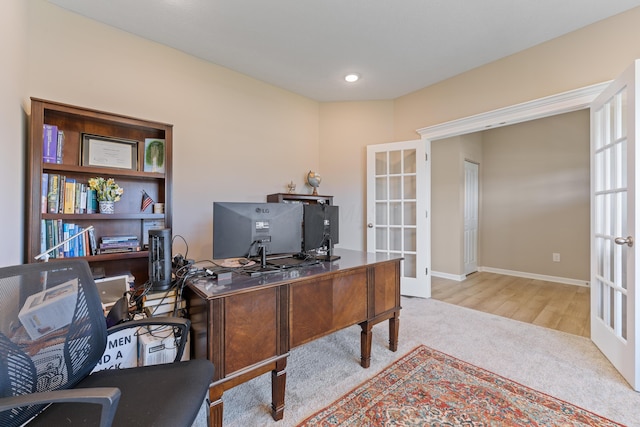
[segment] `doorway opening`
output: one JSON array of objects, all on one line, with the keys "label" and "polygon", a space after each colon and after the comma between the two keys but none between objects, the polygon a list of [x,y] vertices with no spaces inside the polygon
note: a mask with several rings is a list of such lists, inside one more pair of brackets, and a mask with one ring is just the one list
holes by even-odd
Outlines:
[{"label": "doorway opening", "polygon": [[[488,129],[498,129],[509,125],[586,109],[589,105],[608,83],[596,85],[538,100],[439,125],[418,130],[428,146],[427,150],[431,151],[433,160],[436,160],[437,152],[435,142],[445,138],[461,137]],[[475,280],[481,280],[489,274],[503,273],[503,276],[496,276],[507,289],[510,282],[527,281],[532,284],[539,280],[544,287],[546,279],[557,282],[556,277],[532,274],[528,278],[526,272],[514,267],[496,271],[482,272],[478,275],[470,276]],[[583,324],[581,331],[570,331],[579,335],[588,334],[589,328],[588,309],[589,311],[588,289],[571,286],[565,289],[561,286],[556,286],[561,293],[573,292],[577,294],[575,298],[579,301],[572,304],[584,305],[584,315],[579,314]],[[433,283],[434,289],[437,288],[439,278],[443,277],[460,281],[466,277],[463,261],[458,262],[459,269],[450,275],[438,276],[437,260],[432,258]],[[437,219],[433,198],[437,196],[432,187],[432,206],[434,207],[432,221],[432,239],[436,239],[438,231],[435,226]],[[583,281],[583,277],[589,278],[589,258],[587,254],[586,269],[583,265],[585,273],[580,275],[581,279],[571,284],[588,284],[588,279]],[[517,233],[510,232],[505,235],[498,234],[496,241],[509,242],[509,238],[516,239],[520,238]],[[552,249],[536,256],[542,257],[544,262],[549,262],[558,254]],[[513,256],[509,251],[508,244],[504,244],[506,253],[498,254],[498,256]],[[587,205],[586,211],[589,212],[588,205],[588,183],[585,196]],[[584,238],[589,240],[589,232],[588,227],[584,233]],[[505,317],[510,317],[507,307],[503,307]],[[509,159],[503,160],[503,165],[509,166]],[[526,197],[526,191],[521,191],[523,197]],[[432,249],[434,258],[438,252]],[[541,319],[547,315],[540,313]],[[533,319],[520,319],[526,321],[532,321]],[[587,295],[578,295],[586,291]],[[586,154],[588,163],[588,146]],[[549,310],[553,310],[553,306],[549,306]],[[507,209],[510,202],[507,200]],[[463,257],[457,256],[460,261]],[[480,193],[484,195],[481,188]],[[505,206],[500,207],[504,210]],[[584,246],[589,247],[588,243]]]}]

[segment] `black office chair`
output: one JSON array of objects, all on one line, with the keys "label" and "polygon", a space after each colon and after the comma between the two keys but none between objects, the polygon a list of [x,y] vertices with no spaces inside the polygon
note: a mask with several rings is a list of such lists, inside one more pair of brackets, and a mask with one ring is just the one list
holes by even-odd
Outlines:
[{"label": "black office chair", "polygon": [[30,426],[98,425],[103,426],[190,426],[194,422],[205,399],[213,374],[213,365],[207,360],[181,361],[186,339],[180,339],[175,361],[168,364],[91,372],[104,354],[108,334],[129,327],[137,327],[155,324],[172,325],[178,337],[186,338],[191,323],[185,318],[154,318],[125,322],[107,330],[101,302],[87,262],[78,258],[53,262],[23,265],[0,268],[0,426],[18,426],[28,421]]}]

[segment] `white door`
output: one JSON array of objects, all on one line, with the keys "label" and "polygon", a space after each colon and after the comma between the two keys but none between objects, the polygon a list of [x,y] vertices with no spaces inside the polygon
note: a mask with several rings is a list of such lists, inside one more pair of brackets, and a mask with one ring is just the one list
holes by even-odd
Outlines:
[{"label": "white door", "polygon": [[639,345],[640,323],[637,316],[639,301],[636,285],[638,281],[640,254],[635,230],[638,223],[640,187],[636,171],[640,153],[636,149],[637,131],[640,117],[638,84],[640,62],[636,61],[591,104],[591,177],[592,206],[591,281],[591,337],[594,342],[635,390],[640,390],[640,358]]},{"label": "white door", "polygon": [[479,190],[478,185],[478,164],[466,160],[464,163],[465,182],[464,193],[464,249],[463,266],[465,275],[476,272],[478,268],[477,254],[478,232],[478,207],[479,199],[478,194]]},{"label": "white door", "polygon": [[430,221],[427,216],[430,199],[430,186],[426,144],[421,140],[367,146],[367,251],[371,252],[400,255],[404,257],[401,274],[401,294],[427,298],[431,296],[431,280],[430,272],[427,268],[430,261]]}]

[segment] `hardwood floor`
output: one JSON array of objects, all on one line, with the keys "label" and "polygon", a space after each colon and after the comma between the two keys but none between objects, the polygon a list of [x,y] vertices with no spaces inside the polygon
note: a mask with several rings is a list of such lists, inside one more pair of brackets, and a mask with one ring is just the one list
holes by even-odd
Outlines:
[{"label": "hardwood floor", "polygon": [[445,302],[553,329],[585,337],[590,337],[590,288],[483,272],[478,272],[470,275],[462,282],[435,277],[432,278],[432,298]]}]

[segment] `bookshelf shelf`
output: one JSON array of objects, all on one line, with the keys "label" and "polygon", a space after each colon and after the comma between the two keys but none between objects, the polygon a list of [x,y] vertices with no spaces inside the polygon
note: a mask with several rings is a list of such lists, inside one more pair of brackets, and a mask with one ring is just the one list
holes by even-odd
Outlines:
[{"label": "bookshelf shelf", "polygon": [[[145,258],[145,265],[147,260],[149,256],[149,252],[145,250],[146,251],[138,251],[126,253],[106,254],[92,255],[90,256],[76,257],[82,259],[86,259],[90,264],[95,262],[106,261],[121,261],[125,259],[132,259]],[[55,262],[65,258],[52,258],[47,262]]]},{"label": "bookshelf shelf", "polygon": [[92,166],[88,167],[84,166],[74,166],[66,164],[48,163],[43,163],[43,172],[72,172],[90,177],[96,175],[105,175],[107,174],[112,177],[125,177],[143,180],[165,180],[165,175],[160,173],[155,173],[112,168],[98,167]]},{"label": "bookshelf shelf", "polygon": [[317,203],[330,205],[333,204],[333,196],[321,195],[295,194],[289,193],[276,193],[267,195],[267,202],[280,203],[292,203],[315,204]]},{"label": "bookshelf shelf", "polygon": [[[27,217],[25,251],[25,262],[35,262],[34,257],[53,245],[49,240],[51,232],[55,226],[74,225],[81,229],[93,225],[97,244],[105,236],[135,236],[142,246],[146,240],[144,234],[148,229],[160,226],[171,228],[172,216],[171,202],[172,160],[172,125],[35,98],[31,98],[30,139],[28,146],[28,176],[26,206]],[[62,180],[85,184],[93,177],[113,178],[124,190],[121,200],[115,203],[115,214],[84,213],[79,209],[72,213],[65,213],[61,202],[56,213],[49,205],[49,188],[43,188],[43,177],[53,175]],[[85,134],[100,136],[108,140],[125,140],[130,142],[133,161],[130,169],[87,165],[83,160],[83,138]],[[107,276],[126,274],[133,274],[138,285],[148,280],[148,250],[139,251],[81,256],[94,268],[103,268]],[[64,143],[55,162],[44,162],[44,157],[51,155],[47,142],[46,124],[53,126],[64,135]],[[162,146],[164,157],[159,173],[145,165],[147,143],[156,140],[164,141]],[[153,214],[151,206],[141,211],[143,191],[147,193],[155,202],[164,203],[164,214]],[[56,257],[49,260],[55,262]]]},{"label": "bookshelf shelf", "polygon": [[56,219],[67,220],[87,220],[92,222],[99,221],[129,220],[136,219],[142,220],[145,219],[155,219],[157,220],[166,218],[164,214],[142,213],[127,213],[103,214],[43,214],[41,214],[41,219],[51,219],[58,220]]}]

